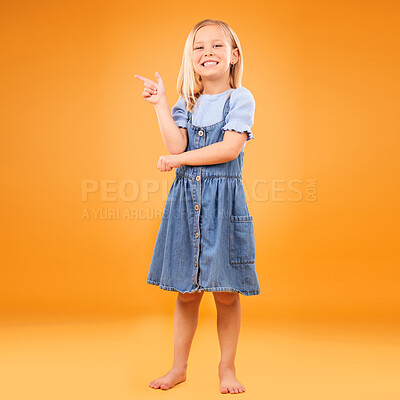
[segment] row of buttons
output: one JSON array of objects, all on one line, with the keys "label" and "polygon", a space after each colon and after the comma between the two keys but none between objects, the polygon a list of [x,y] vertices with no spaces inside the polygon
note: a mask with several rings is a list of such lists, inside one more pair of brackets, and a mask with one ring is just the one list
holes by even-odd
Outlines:
[{"label": "row of buttons", "polygon": [[[199,136],[203,136],[204,132],[201,130],[198,132]],[[201,179],[200,175],[197,175],[195,179],[197,180],[195,181],[199,181]],[[199,205],[197,204],[195,204],[195,209],[198,210],[199,210]],[[197,238],[199,237],[199,233],[197,231],[195,234],[196,239]],[[195,265],[197,268],[198,262],[197,264],[197,260],[195,260]]]},{"label": "row of buttons", "polygon": [[[199,205],[197,204],[195,204],[195,210],[199,210]],[[200,176],[198,174],[196,177],[196,181],[199,181],[200,180]],[[198,232],[196,232],[195,237],[198,238],[199,236]]]},{"label": "row of buttons", "polygon": [[[204,131],[201,130],[198,132],[199,136],[203,136],[204,132]],[[200,175],[197,175],[196,177],[196,181],[199,181],[201,179]],[[199,237],[199,233],[197,231],[195,234],[196,239],[197,238]],[[199,210],[199,207],[197,203],[195,206],[196,211],[197,210]],[[195,261],[195,265],[197,266],[197,261]]]},{"label": "row of buttons", "polygon": [[[196,177],[196,181],[199,181],[201,179],[200,175],[197,175]],[[197,203],[195,206],[196,211],[197,210],[199,210],[199,207]]]}]

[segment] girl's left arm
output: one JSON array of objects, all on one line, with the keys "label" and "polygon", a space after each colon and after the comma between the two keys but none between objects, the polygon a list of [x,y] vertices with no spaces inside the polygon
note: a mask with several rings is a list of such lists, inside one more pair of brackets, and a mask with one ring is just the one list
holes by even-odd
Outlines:
[{"label": "girl's left arm", "polygon": [[223,163],[235,159],[239,154],[247,139],[247,133],[239,133],[235,131],[225,131],[223,140],[201,148],[181,153],[177,155],[181,164],[190,165],[206,165]]},{"label": "girl's left arm", "polygon": [[235,131],[230,131],[226,130],[222,141],[197,149],[183,152],[179,154],[160,156],[157,167],[162,171],[169,171],[173,168],[177,168],[183,165],[206,165],[223,163],[235,159],[239,154],[247,139],[247,132],[240,133]]}]

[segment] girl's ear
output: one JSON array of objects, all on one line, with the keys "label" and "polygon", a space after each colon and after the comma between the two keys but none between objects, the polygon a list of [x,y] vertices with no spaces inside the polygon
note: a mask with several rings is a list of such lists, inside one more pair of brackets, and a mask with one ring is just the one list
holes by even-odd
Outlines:
[{"label": "girl's ear", "polygon": [[236,48],[232,51],[232,60],[235,64],[239,59],[239,50],[240,49]]}]

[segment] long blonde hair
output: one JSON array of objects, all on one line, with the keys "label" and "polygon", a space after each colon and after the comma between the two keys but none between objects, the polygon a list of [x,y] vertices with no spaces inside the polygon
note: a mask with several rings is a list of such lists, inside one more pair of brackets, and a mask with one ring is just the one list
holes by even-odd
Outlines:
[{"label": "long blonde hair", "polygon": [[178,75],[177,88],[178,94],[186,100],[187,110],[192,112],[198,98],[201,94],[204,88],[201,78],[194,70],[193,65],[193,60],[192,56],[194,39],[197,31],[202,27],[208,25],[219,25],[226,34],[232,48],[234,49],[238,48],[239,52],[239,59],[235,64],[230,66],[229,81],[230,87],[235,89],[241,86],[241,82],[243,73],[243,56],[239,39],[234,31],[230,27],[228,24],[220,20],[206,19],[199,22],[193,27],[188,36],[185,44],[181,67]]}]

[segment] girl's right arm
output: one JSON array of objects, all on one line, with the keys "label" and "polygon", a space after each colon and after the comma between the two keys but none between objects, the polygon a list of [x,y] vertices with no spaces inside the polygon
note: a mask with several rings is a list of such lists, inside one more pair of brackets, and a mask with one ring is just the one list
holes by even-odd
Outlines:
[{"label": "girl's right arm", "polygon": [[176,124],[171,115],[170,109],[167,100],[165,86],[160,75],[156,72],[156,76],[158,83],[136,74],[135,77],[143,81],[145,87],[142,95],[144,99],[154,105],[154,106],[158,120],[163,141],[170,154],[179,154],[185,151],[187,146],[187,133],[185,128],[179,128]]}]

